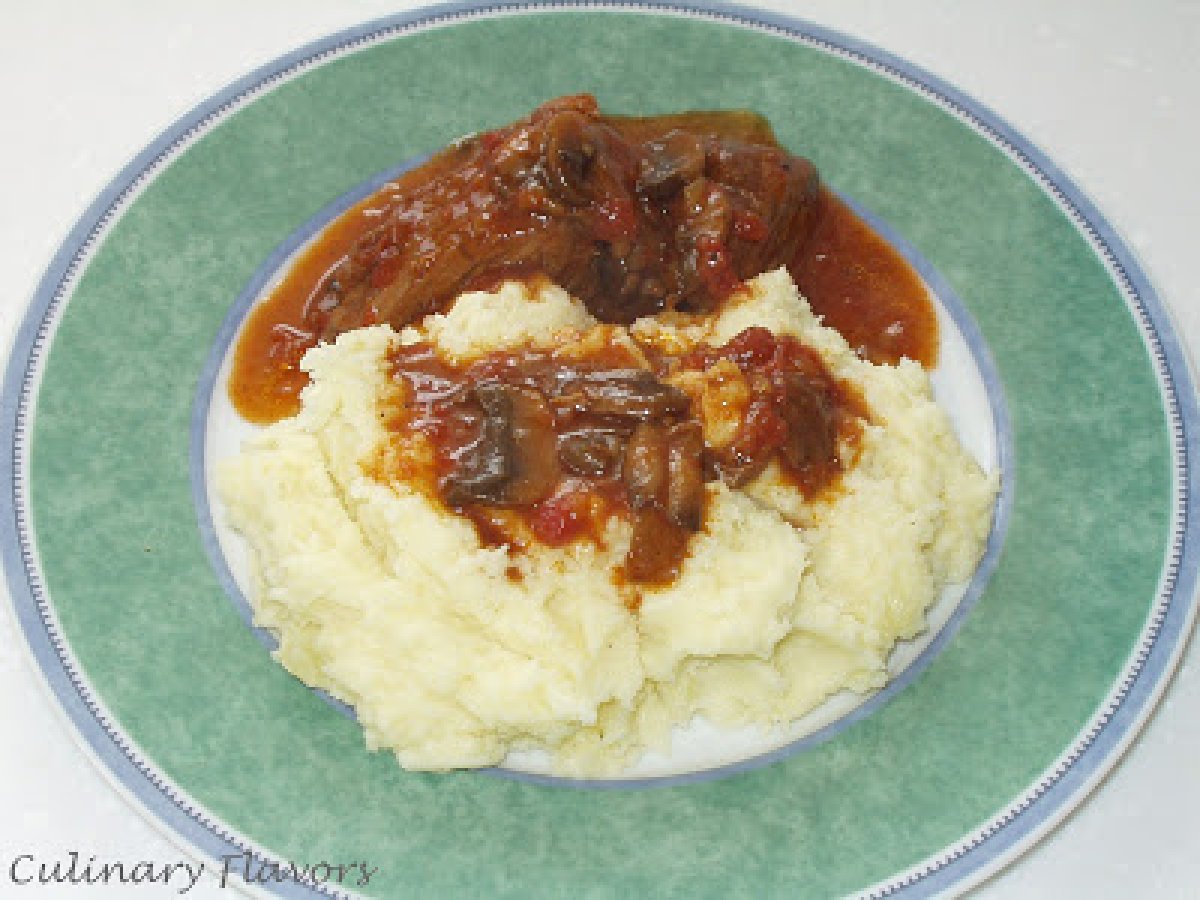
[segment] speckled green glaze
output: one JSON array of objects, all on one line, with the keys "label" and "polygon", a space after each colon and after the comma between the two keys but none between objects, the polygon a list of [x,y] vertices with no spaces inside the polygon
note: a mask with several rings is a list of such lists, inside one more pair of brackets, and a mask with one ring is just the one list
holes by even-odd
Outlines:
[{"label": "speckled green glaze", "polygon": [[[1140,335],[1102,265],[1050,198],[1002,153],[944,111],[889,80],[829,54],[755,31],[669,16],[570,12],[472,21],[396,39],[338,59],[278,87],[209,132],[154,180],[114,227],[81,278],[53,342],[37,404],[31,477],[34,521],[48,589],[67,637],[96,690],[143,753],[218,818],[286,860],[367,861],[380,868],[368,891],[383,897],[824,897],[853,891],[916,863],[995,815],[1062,751],[1108,693],[1148,614],[1167,537],[1169,450],[1161,401]],[[993,352],[1011,404],[1017,460],[1015,512],[1004,555],[985,595],[951,645],[913,686],[876,714],[822,745],[766,769],[716,782],[665,789],[593,792],[541,787],[466,773],[441,776],[402,773],[388,755],[366,753],[358,729],[274,665],[223,594],[201,549],[188,481],[189,417],[198,373],[229,305],[269,251],[317,209],[368,176],[471,130],[510,121],[551,95],[592,90],[607,110],[645,114],[682,108],[746,106],[768,114],[785,144],[815,160],[827,180],[888,219],[946,276],[976,318]]]}]

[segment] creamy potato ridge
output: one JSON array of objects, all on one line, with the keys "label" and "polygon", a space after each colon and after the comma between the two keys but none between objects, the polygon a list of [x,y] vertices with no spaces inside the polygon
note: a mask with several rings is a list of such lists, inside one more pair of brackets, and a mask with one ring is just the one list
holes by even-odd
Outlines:
[{"label": "creamy potato ridge", "polygon": [[[648,749],[667,749],[672,727],[699,715],[721,726],[772,725],[797,719],[839,690],[870,692],[884,685],[893,644],[922,631],[925,611],[947,583],[969,578],[987,538],[997,483],[962,450],[919,365],[876,366],[859,359],[836,332],[821,326],[783,269],[755,278],[715,316],[673,321],[643,319],[628,328],[638,340],[674,351],[724,343],[751,325],[794,336],[818,351],[834,375],[856,386],[873,413],[860,438],[857,461],[827,498],[809,502],[772,467],[740,491],[710,483],[707,516],[677,579],[664,587],[640,586],[641,608],[631,612],[612,573],[629,547],[629,526],[614,517],[602,547],[585,539],[561,548],[535,546],[519,554],[481,544],[472,524],[404,483],[377,481],[371,463],[388,443],[380,412],[396,386],[387,379],[386,352],[397,342],[431,341],[449,358],[469,358],[488,351],[586,342],[597,324],[580,304],[555,287],[506,284],[495,293],[466,293],[449,311],[396,334],[387,325],[354,330],[308,352],[303,364],[312,377],[299,415],[264,429],[218,471],[219,492],[231,521],[253,548],[251,599],[257,622],[279,636],[279,662],[304,681],[353,705],[371,748],[391,748],[405,768],[438,770],[499,764],[511,750],[546,750],[564,775],[619,773]],[[683,386],[700,406],[708,441],[722,440],[720,386],[694,382]],[[504,576],[515,565],[521,579]]]}]

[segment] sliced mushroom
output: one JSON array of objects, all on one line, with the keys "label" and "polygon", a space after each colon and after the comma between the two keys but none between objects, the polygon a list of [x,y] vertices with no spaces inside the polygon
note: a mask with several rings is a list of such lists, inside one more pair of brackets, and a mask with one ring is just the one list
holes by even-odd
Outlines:
[{"label": "sliced mushroom", "polygon": [[615,369],[584,373],[564,386],[564,393],[552,401],[557,409],[571,409],[583,413],[634,418],[640,420],[658,420],[685,414],[691,404],[688,395],[677,388],[659,381],[650,371],[641,369]]},{"label": "sliced mushroom", "polygon": [[470,502],[484,502],[502,505],[529,505],[550,496],[559,478],[557,442],[550,410],[541,394],[530,388],[495,382],[480,382],[471,392],[482,408],[484,414],[478,439],[466,447],[455,459],[456,469],[443,481],[443,492],[448,503],[460,506]]},{"label": "sliced mushroom", "polygon": [[508,416],[487,415],[481,422],[479,437],[460,451],[454,459],[455,468],[442,482],[443,499],[451,506],[461,507],[473,502],[498,502],[515,470],[515,457],[512,444],[512,434]]},{"label": "sliced mushroom", "polygon": [[559,438],[559,460],[565,470],[577,475],[595,477],[601,477],[613,471],[620,462],[621,452],[621,435],[613,431],[590,428],[566,433]]},{"label": "sliced mushroom", "polygon": [[722,454],[712,454],[710,461],[717,478],[730,487],[735,489],[743,487],[762,473],[770,460],[770,456],[766,454],[752,456],[735,452],[727,452]]},{"label": "sliced mushroom", "polygon": [[672,521],[690,531],[697,531],[702,523],[705,494],[704,479],[704,444],[701,426],[695,422],[685,422],[671,427],[668,436],[668,477],[666,510]]},{"label": "sliced mushroom", "polygon": [[678,574],[687,552],[690,534],[688,530],[673,522],[663,510],[657,507],[649,507],[635,511],[630,546],[625,559],[625,574],[629,581],[636,583],[662,584],[672,581]]},{"label": "sliced mushroom", "polygon": [[668,474],[668,431],[662,426],[643,423],[636,428],[626,445],[622,475],[630,503],[636,509],[663,505],[667,496]]}]

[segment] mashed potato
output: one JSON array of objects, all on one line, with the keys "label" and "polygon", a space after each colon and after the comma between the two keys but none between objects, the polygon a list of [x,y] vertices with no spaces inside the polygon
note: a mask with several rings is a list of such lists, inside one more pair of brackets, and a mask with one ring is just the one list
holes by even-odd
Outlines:
[{"label": "mashed potato", "polygon": [[[753,324],[794,336],[818,351],[833,374],[857,387],[873,414],[859,440],[857,462],[832,494],[810,503],[772,467],[740,491],[711,483],[706,519],[676,580],[660,588],[641,587],[641,609],[631,611],[611,573],[626,555],[630,528],[614,517],[602,544],[586,541],[510,554],[506,547],[483,547],[472,524],[401,481],[377,479],[370,464],[387,445],[381,410],[391,391],[384,354],[396,342],[432,341],[448,358],[467,358],[485,351],[583,341],[596,324],[583,307],[557,288],[508,284],[495,293],[464,294],[450,311],[397,334],[386,326],[359,329],[310,351],[303,362],[312,377],[299,415],[264,429],[219,470],[217,484],[231,519],[253,550],[252,602],[258,623],[279,636],[278,660],[297,676],[354,706],[371,748],[391,748],[405,768],[439,770],[497,764],[513,750],[545,750],[558,771],[575,775],[617,773],[649,749],[665,748],[673,726],[699,715],[721,726],[788,723],[843,689],[868,693],[886,683],[887,658],[896,641],[922,631],[925,611],[946,583],[969,577],[987,539],[997,482],[963,452],[919,365],[874,366],[858,358],[836,332],[822,327],[783,269],[756,279],[715,318],[637,321],[628,332],[640,341],[674,351],[724,342]],[[709,443],[722,441],[722,383],[681,384],[699,402]]]}]

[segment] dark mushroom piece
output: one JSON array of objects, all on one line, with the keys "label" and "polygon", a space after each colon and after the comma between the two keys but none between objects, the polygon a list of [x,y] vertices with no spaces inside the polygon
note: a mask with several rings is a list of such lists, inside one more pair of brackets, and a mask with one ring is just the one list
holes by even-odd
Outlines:
[{"label": "dark mushroom piece", "polygon": [[443,495],[451,506],[461,506],[474,502],[519,506],[533,504],[549,496],[559,480],[557,441],[549,408],[541,394],[530,388],[495,382],[480,382],[471,391],[484,413],[478,438],[460,451],[455,458],[455,468],[442,482]]},{"label": "dark mushroom piece", "polygon": [[663,505],[667,495],[668,475],[668,430],[663,426],[643,423],[636,428],[626,445],[622,475],[630,505],[637,509]]},{"label": "dark mushroom piece", "polygon": [[509,418],[505,415],[487,415],[481,421],[479,438],[463,448],[454,458],[455,468],[442,481],[443,497],[450,506],[461,507],[479,501],[498,502],[515,471],[516,465]]},{"label": "dark mushroom piece", "polygon": [[560,462],[564,470],[576,475],[591,477],[603,477],[614,471],[619,463],[621,454],[621,435],[615,431],[592,428],[586,428],[566,433],[560,436],[558,450]]},{"label": "dark mushroom piece", "polygon": [[698,531],[702,523],[705,496],[703,459],[704,445],[701,427],[697,422],[685,422],[673,426],[669,431],[667,449],[667,467],[668,477],[666,510],[672,522],[690,531]]},{"label": "dark mushroom piece", "polygon": [[687,414],[691,399],[681,390],[658,380],[650,371],[642,369],[614,369],[583,373],[562,386],[563,393],[552,400],[555,409],[594,415],[625,417],[648,421]]},{"label": "dark mushroom piece", "polygon": [[624,563],[626,577],[630,582],[644,584],[665,584],[676,578],[686,554],[690,533],[672,521],[664,510],[655,506],[634,511],[631,544]]},{"label": "dark mushroom piece", "polygon": [[623,476],[628,498],[633,511],[631,540],[625,563],[626,578],[635,583],[666,583],[676,576],[686,554],[690,535],[699,529],[702,521],[704,500],[703,441],[699,424],[687,421],[670,427],[643,423],[636,428],[626,447]]}]

